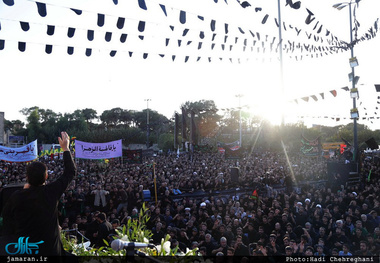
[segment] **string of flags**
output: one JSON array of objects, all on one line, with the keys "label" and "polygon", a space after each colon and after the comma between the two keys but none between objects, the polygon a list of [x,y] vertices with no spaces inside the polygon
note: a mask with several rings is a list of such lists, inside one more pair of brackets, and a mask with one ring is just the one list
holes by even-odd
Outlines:
[{"label": "string of flags", "polygon": [[[312,58],[320,56],[333,54],[348,49],[350,44],[341,41],[327,30],[324,37],[316,35],[322,33],[322,24],[318,29],[316,24],[312,30],[317,30],[315,34],[306,32],[309,39],[313,36],[315,44],[308,43],[308,44],[288,40],[286,44],[284,39],[277,41],[277,37],[272,37],[267,34],[235,25],[232,30],[231,24],[218,21],[214,19],[181,10],[175,10],[179,12],[179,20],[181,26],[174,26],[170,24],[169,28],[173,34],[179,31],[181,38],[171,38],[172,34],[162,37],[163,48],[168,47],[170,42],[175,42],[180,47],[193,47],[193,49],[202,50],[207,46],[209,51],[217,50],[223,52],[238,50],[240,55],[229,56],[219,55],[195,55],[195,60],[198,61],[202,58],[205,58],[210,62],[216,59],[221,61],[224,60],[241,63],[243,61],[258,60],[257,54],[277,53],[280,42],[283,42],[283,49],[291,58],[300,59],[304,58],[300,53],[308,53],[304,55]],[[106,23],[107,18],[113,15],[101,13],[97,13],[96,29],[73,27],[67,27],[67,38],[73,38],[78,30],[83,30],[87,31],[87,41],[92,42],[100,34],[104,36],[104,41],[110,44],[117,34],[120,44],[127,43],[128,36],[136,36],[142,41],[150,36],[145,31],[151,23],[141,20],[137,21],[137,31],[124,31],[120,33],[120,30],[125,29],[125,21],[130,20],[137,20],[127,17],[118,17],[115,27],[115,31],[102,31],[101,29]],[[118,53],[127,53],[130,57],[135,53],[140,53],[145,60],[150,55],[158,55],[161,57],[170,57],[174,61],[179,54],[168,54],[165,52],[159,53],[128,50],[125,46],[109,49],[105,48],[87,47],[76,45],[68,45],[66,54],[73,55],[75,50],[80,49],[85,50],[86,56],[91,56],[94,49],[99,50],[107,50],[112,58]],[[188,16],[196,16],[198,20],[203,22],[210,21],[209,30],[201,29],[195,29],[199,33],[199,39],[186,40],[186,38],[194,29],[184,26],[189,23]],[[18,49],[22,52],[26,51],[27,44],[39,44],[45,46],[45,52],[50,55],[53,51],[53,47],[62,44],[40,43],[24,41],[17,41]],[[368,40],[376,36],[378,29],[378,18],[373,25],[364,36],[355,40],[355,44],[361,41]],[[42,17],[46,17],[49,11],[48,4],[35,1],[31,1],[36,3],[38,15]],[[34,26],[33,22],[23,21],[18,21],[23,32],[28,32],[32,26]],[[46,27],[46,34],[52,36],[57,32],[56,27],[61,27],[63,26],[47,24]],[[315,18],[313,13],[307,9],[308,15],[305,23],[310,24]],[[62,7],[70,10],[79,16],[88,11],[72,8]],[[169,16],[166,5],[160,3],[159,6],[166,18]],[[299,35],[301,31],[299,28],[288,25],[284,22],[282,26],[294,30]],[[143,10],[148,10],[146,2],[142,0],[138,0],[139,7]],[[0,39],[0,51],[5,49],[6,39]],[[266,13],[260,23],[263,24],[267,23],[269,15]],[[2,0],[8,6],[13,6],[13,1],[9,0]],[[190,58],[190,55],[183,55],[186,63]],[[287,5],[291,5],[295,10],[293,2],[287,1]],[[252,52],[252,59],[248,56],[247,52]],[[277,26],[279,26],[277,20],[273,19]],[[222,25],[221,30],[218,30],[218,25]],[[113,4],[118,5],[117,0]],[[257,12],[263,12],[260,10],[254,10]],[[0,31],[2,29],[0,19]]]},{"label": "string of flags", "polygon": [[[373,113],[369,111],[370,109],[362,105],[363,102],[360,102],[358,106],[359,110],[364,113],[364,117],[359,118],[363,121],[368,121],[372,123],[373,123],[373,120],[376,120],[380,119],[380,116],[376,116],[378,115],[378,110],[379,106],[375,106]],[[299,115],[298,118],[301,119],[307,118],[318,119],[331,119],[336,121],[347,120],[351,119],[351,117],[331,116],[322,115],[316,116],[309,116]],[[317,95],[312,95],[310,96],[299,98],[306,102],[309,102],[309,98],[313,98],[313,101],[318,101]],[[332,97],[336,97],[338,94],[337,90],[331,90],[330,93],[334,96]],[[347,87],[340,88],[346,92],[350,89]],[[324,94],[326,93],[320,93],[321,98],[325,100]],[[380,104],[380,96],[378,96],[377,99],[377,104]],[[300,99],[295,99],[294,101],[297,105],[299,100]]]}]

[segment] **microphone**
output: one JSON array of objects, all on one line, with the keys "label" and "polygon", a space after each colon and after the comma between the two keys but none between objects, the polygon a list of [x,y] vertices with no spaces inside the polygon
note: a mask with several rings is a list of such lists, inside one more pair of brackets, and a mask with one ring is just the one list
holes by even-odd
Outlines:
[{"label": "microphone", "polygon": [[119,250],[131,248],[132,249],[145,248],[149,247],[150,248],[154,248],[154,245],[146,243],[138,242],[133,242],[125,241],[118,239],[114,239],[111,244],[111,248],[116,251],[121,251]]}]

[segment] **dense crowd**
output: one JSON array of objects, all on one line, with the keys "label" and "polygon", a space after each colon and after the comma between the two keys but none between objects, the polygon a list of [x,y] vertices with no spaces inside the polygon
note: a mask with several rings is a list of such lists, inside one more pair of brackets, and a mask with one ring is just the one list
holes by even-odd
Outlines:
[{"label": "dense crowd", "polygon": [[[278,255],[359,255],[364,256],[379,255],[380,247],[380,175],[380,164],[377,157],[363,154],[361,161],[361,181],[353,186],[345,185],[326,185],[322,187],[307,182],[323,180],[327,181],[327,160],[320,158],[309,158],[299,155],[259,151],[247,155],[239,160],[227,160],[220,154],[202,153],[174,155],[160,155],[144,159],[143,164],[124,164],[120,158],[108,161],[77,160],[78,174],[62,197],[59,204],[60,222],[63,231],[74,229],[78,229],[78,237],[85,236],[96,247],[104,246],[103,239],[111,241],[116,228],[126,224],[128,219],[137,219],[147,189],[152,194],[152,201],[147,203],[150,216],[147,227],[152,231],[152,242],[159,245],[162,239],[169,233],[173,247],[178,245],[180,250],[184,251],[197,248],[203,255]],[[2,187],[11,184],[25,182],[25,164],[0,161],[0,182]],[[215,194],[216,189],[222,191],[237,187],[245,187],[254,190],[257,185],[265,185],[267,190],[258,192],[258,197],[252,198],[251,194],[246,194],[223,196]],[[53,181],[62,171],[63,167],[62,161],[58,158],[45,158],[49,171],[49,181]],[[232,166],[240,169],[239,182],[231,181],[230,170]],[[203,190],[204,195],[200,197],[190,195]],[[153,199],[157,188],[158,203]],[[299,191],[292,190],[300,184]],[[154,187],[154,176],[158,187]]]}]

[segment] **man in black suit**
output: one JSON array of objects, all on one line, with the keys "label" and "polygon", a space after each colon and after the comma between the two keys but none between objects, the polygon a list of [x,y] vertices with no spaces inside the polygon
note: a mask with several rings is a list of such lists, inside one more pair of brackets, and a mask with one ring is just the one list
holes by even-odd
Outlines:
[{"label": "man in black suit", "polygon": [[96,219],[97,220],[99,224],[97,233],[97,237],[95,247],[100,248],[98,247],[106,246],[106,243],[104,243],[104,240],[107,240],[109,235],[113,229],[111,224],[108,220],[107,222],[106,214],[104,212],[100,212],[102,213],[99,213]]},{"label": "man in black suit", "polygon": [[6,248],[6,253],[16,253],[17,247],[16,245],[22,236],[25,238],[21,241],[29,244],[34,243],[38,245],[31,250],[32,255],[57,256],[65,255],[60,236],[60,232],[58,218],[58,211],[57,207],[60,198],[76,174],[76,166],[69,150],[70,138],[66,132],[61,132],[61,137],[57,138],[63,151],[64,171],[55,181],[46,185],[45,183],[48,176],[47,168],[45,164],[40,162],[33,162],[28,166],[26,171],[27,183],[22,190],[16,191],[9,199],[3,210],[4,235],[7,236],[8,244],[13,243]]}]

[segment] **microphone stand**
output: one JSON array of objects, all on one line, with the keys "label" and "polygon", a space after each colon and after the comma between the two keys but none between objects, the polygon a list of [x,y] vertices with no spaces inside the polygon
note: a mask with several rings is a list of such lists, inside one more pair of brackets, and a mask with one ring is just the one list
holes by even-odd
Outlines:
[{"label": "microphone stand", "polygon": [[158,263],[162,263],[162,262],[158,260],[151,256],[150,256],[140,251],[134,249],[136,248],[130,247],[129,248],[125,248],[126,252],[126,261],[128,262],[132,262],[134,260],[134,256],[136,255],[140,257],[145,258],[153,262]]},{"label": "microphone stand", "polygon": [[155,258],[151,256],[149,256],[144,253],[140,251],[135,250],[134,253],[135,251],[136,255],[141,256],[139,257],[145,258],[153,262],[158,263],[163,263],[159,260],[158,260]]}]

